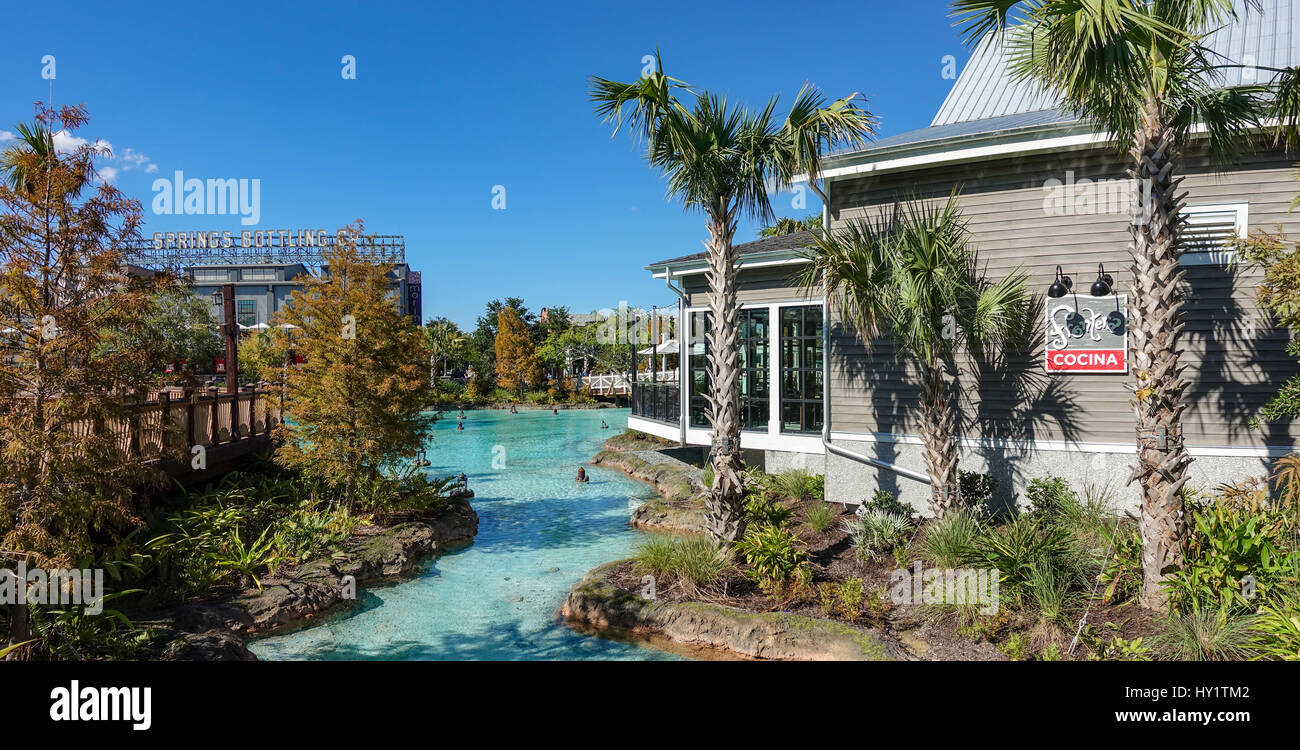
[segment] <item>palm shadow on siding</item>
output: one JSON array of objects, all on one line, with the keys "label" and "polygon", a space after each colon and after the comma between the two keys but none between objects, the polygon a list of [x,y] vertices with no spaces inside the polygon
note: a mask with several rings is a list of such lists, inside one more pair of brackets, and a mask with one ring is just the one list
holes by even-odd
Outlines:
[{"label": "palm shadow on siding", "polygon": [[1082,409],[1076,389],[1068,377],[1050,375],[1046,372],[1043,334],[1044,300],[1035,294],[1028,315],[1030,344],[1005,351],[970,351],[962,364],[956,387],[959,393],[959,433],[980,440],[971,450],[987,462],[987,472],[999,482],[992,504],[992,510],[1014,511],[1016,503],[1015,487],[1027,483],[1026,463],[1032,458],[1036,441],[1045,440],[1076,442],[1082,437]]},{"label": "palm shadow on siding", "polygon": [[[1265,422],[1256,428],[1250,425],[1264,403],[1274,396],[1288,378],[1300,372],[1300,367],[1285,351],[1290,335],[1286,329],[1277,327],[1268,316],[1237,301],[1239,289],[1255,285],[1242,283],[1247,272],[1242,266],[1211,265],[1187,266],[1180,287],[1184,302],[1184,362],[1189,365],[1183,376],[1189,381],[1184,397],[1188,407],[1183,416],[1184,436],[1188,443],[1224,443],[1240,445],[1254,432],[1268,445],[1294,448],[1290,419]],[[1267,471],[1272,463],[1268,457],[1260,457],[1261,468]]]}]

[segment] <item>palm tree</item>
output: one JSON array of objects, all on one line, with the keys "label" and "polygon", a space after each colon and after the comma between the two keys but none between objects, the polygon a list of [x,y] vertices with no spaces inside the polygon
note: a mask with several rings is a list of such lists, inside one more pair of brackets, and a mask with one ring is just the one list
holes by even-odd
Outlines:
[{"label": "palm tree", "polygon": [[1036,0],[1020,3],[1003,0],[955,0],[952,11],[970,43],[997,40],[1006,45],[1012,74],[1058,96],[1062,106],[1111,136],[1130,161],[1129,173],[1141,190],[1131,225],[1132,283],[1128,322],[1134,345],[1133,409],[1136,417],[1138,463],[1129,481],[1140,480],[1143,581],[1140,604],[1156,610],[1164,606],[1163,580],[1183,564],[1182,547],[1186,533],[1182,495],[1191,459],[1184,446],[1181,428],[1182,396],[1186,383],[1179,360],[1182,304],[1179,290],[1183,196],[1179,194],[1178,158],[1194,129],[1203,128],[1210,154],[1226,159],[1258,132],[1262,115],[1272,108],[1293,137],[1298,89],[1295,70],[1281,70],[1270,84],[1225,87],[1223,70],[1241,66],[1210,51],[1204,43],[1210,31],[1235,17],[1232,0],[1097,0]]},{"label": "palm tree", "polygon": [[434,387],[437,382],[439,371],[447,362],[458,354],[468,339],[454,322],[446,319],[437,319],[429,322],[424,328],[425,341],[430,354],[430,370],[429,381],[430,387]]},{"label": "palm tree", "polygon": [[[730,104],[725,98],[692,87],[664,74],[662,61],[656,52],[656,70],[629,84],[593,77],[589,94],[604,122],[613,124],[616,135],[625,124],[645,145],[648,164],[665,172],[670,194],[681,199],[688,210],[701,210],[706,218],[711,325],[707,336],[710,391],[707,397],[709,417],[713,428],[711,458],[715,479],[706,501],[708,533],[719,543],[732,543],[744,533],[743,466],[739,452],[739,426],[737,324],[738,310],[733,241],[738,220],[744,215],[767,223],[773,219],[768,191],[787,186],[801,174],[818,193],[822,150],[836,144],[862,144],[874,131],[876,118],[853,102],[857,94],[827,104],[819,89],[805,84],[783,121],[776,118],[776,96],[760,111]],[[686,93],[694,100],[689,106],[677,98]]]},{"label": "palm tree", "polygon": [[968,247],[969,233],[954,193],[942,205],[916,201],[900,204],[877,218],[852,221],[842,231],[819,236],[803,256],[810,261],[797,276],[800,285],[810,288],[824,286],[828,300],[838,308],[868,348],[876,338],[885,337],[917,366],[921,377],[921,430],[927,469],[932,485],[931,510],[938,517],[960,507],[955,412],[946,382],[957,373],[954,356],[962,346],[985,352],[1020,343],[1027,333],[1031,300],[1026,288],[1027,276],[1018,268],[999,281],[990,281],[979,272],[977,254]]},{"label": "palm tree", "polygon": [[818,213],[799,219],[788,217],[781,217],[772,224],[761,228],[759,232],[760,237],[765,238],[792,234],[803,231],[813,231],[822,229],[822,217]]}]

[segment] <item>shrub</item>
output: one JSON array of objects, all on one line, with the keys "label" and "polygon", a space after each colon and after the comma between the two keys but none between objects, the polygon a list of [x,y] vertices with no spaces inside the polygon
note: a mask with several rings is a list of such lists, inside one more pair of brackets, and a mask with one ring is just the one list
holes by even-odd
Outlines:
[{"label": "shrub", "polygon": [[995,568],[1000,571],[1003,585],[1011,587],[1013,591],[1022,588],[1031,578],[1039,566],[1046,565],[1057,571],[1069,568],[1070,541],[1061,529],[1045,524],[1034,515],[1022,515],[988,533],[976,536],[974,562],[985,568]]},{"label": "shrub", "polygon": [[1300,661],[1300,592],[1291,592],[1281,597],[1279,603],[1263,606],[1251,627],[1253,634],[1251,645],[1257,654],[1256,658],[1290,661]]},{"label": "shrub", "polygon": [[962,471],[958,470],[960,498],[964,507],[990,512],[994,495],[999,484],[998,480],[989,474]]},{"label": "shrub", "polygon": [[824,495],[824,475],[814,475],[803,469],[792,469],[773,476],[770,480],[770,487],[773,491],[796,500],[806,500],[820,497]]},{"label": "shrub", "polygon": [[861,560],[879,560],[882,553],[887,552],[908,542],[911,527],[909,518],[875,508],[870,508],[858,518],[848,519],[843,524],[844,531],[850,535],[852,545]]},{"label": "shrub", "polygon": [[713,487],[714,479],[714,470],[711,465],[703,468],[701,480],[704,486],[710,489]]},{"label": "shrub", "polygon": [[1070,516],[1072,508],[1080,505],[1077,496],[1064,478],[1048,476],[1031,480],[1026,490],[1026,496],[1028,503],[1028,512],[1049,523],[1058,523]]},{"label": "shrub", "polygon": [[691,537],[655,536],[638,545],[633,558],[633,569],[640,573],[648,573],[667,583],[679,585],[689,594],[712,587],[723,576],[730,564],[730,556],[705,537]]},{"label": "shrub", "polygon": [[966,564],[977,556],[976,539],[979,533],[979,526],[970,511],[960,511],[930,522],[926,527],[919,546],[921,557],[938,566],[946,568],[956,568]]},{"label": "shrub", "polygon": [[1279,551],[1279,542],[1284,540],[1286,519],[1281,511],[1265,508],[1257,510],[1212,499],[1207,503],[1193,503],[1188,508],[1191,521],[1184,556],[1184,567],[1170,575],[1165,584],[1172,608],[1180,612],[1189,612],[1201,609],[1246,611],[1256,609],[1259,599],[1269,601],[1280,592],[1282,586],[1300,567],[1300,551]]},{"label": "shrub", "polygon": [[827,502],[819,500],[809,505],[805,511],[805,520],[813,531],[820,534],[828,528],[838,514]]},{"label": "shrub", "polygon": [[744,508],[749,523],[758,526],[775,526],[782,527],[786,525],[794,515],[794,511],[778,501],[771,498],[764,492],[757,492],[749,497]]},{"label": "shrub", "polygon": [[862,580],[858,578],[851,578],[841,582],[837,594],[839,613],[847,620],[851,622],[856,621],[861,615],[861,608],[864,597],[864,591]]},{"label": "shrub", "polygon": [[1030,601],[1039,612],[1040,622],[1052,626],[1064,627],[1070,625],[1069,611],[1079,599],[1079,595],[1071,590],[1071,581],[1047,564],[1040,563],[1032,568],[1024,587]]},{"label": "shrub", "polygon": [[1106,532],[1111,552],[1110,558],[1104,562],[1100,577],[1101,584],[1105,586],[1102,593],[1103,603],[1123,602],[1135,597],[1140,591],[1142,572],[1140,531],[1135,523],[1118,523],[1113,530]]},{"label": "shrub", "polygon": [[867,504],[868,508],[873,508],[909,518],[913,515],[913,509],[908,505],[898,500],[895,493],[882,489],[877,489],[873,494],[872,498]]},{"label": "shrub", "polygon": [[1168,650],[1173,658],[1181,660],[1210,661],[1238,660],[1250,656],[1249,648],[1254,618],[1247,615],[1234,615],[1225,610],[1218,612],[1198,610],[1179,616],[1173,615],[1165,622],[1165,631],[1154,638],[1157,645]]},{"label": "shrub", "polygon": [[810,570],[808,555],[798,537],[786,529],[773,525],[766,525],[750,531],[745,537],[736,543],[736,548],[750,568],[746,572],[766,592],[778,596],[787,583],[804,581]]}]

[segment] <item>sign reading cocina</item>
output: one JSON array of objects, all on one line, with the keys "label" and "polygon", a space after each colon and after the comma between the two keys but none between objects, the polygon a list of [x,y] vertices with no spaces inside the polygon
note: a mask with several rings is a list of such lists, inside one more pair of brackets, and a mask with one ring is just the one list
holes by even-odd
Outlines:
[{"label": "sign reading cocina", "polygon": [[1071,294],[1061,298],[1048,300],[1046,315],[1046,370],[1050,373],[1127,373],[1127,344],[1126,295],[1113,295],[1101,298]]}]

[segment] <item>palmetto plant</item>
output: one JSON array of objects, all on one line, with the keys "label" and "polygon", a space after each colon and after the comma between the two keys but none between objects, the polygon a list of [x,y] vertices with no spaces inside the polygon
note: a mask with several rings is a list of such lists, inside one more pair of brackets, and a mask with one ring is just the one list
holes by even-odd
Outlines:
[{"label": "palmetto plant", "polygon": [[1224,70],[1242,66],[1213,52],[1204,44],[1208,34],[1234,17],[1234,0],[955,0],[952,13],[972,44],[998,37],[1008,52],[1010,69],[1018,79],[1032,81],[1059,98],[1060,105],[1112,136],[1117,147],[1127,152],[1140,197],[1131,223],[1132,283],[1128,322],[1133,344],[1135,382],[1132,404],[1136,419],[1138,463],[1132,476],[1142,488],[1143,588],[1139,601],[1148,608],[1164,607],[1161,581],[1183,564],[1181,547],[1186,533],[1182,497],[1189,458],[1180,429],[1185,383],[1179,361],[1182,305],[1178,288],[1183,195],[1179,193],[1178,154],[1196,130],[1202,130],[1210,153],[1229,157],[1271,111],[1288,137],[1294,140],[1300,90],[1294,70],[1279,70],[1270,84],[1225,87]]},{"label": "palmetto plant", "polygon": [[956,373],[954,356],[963,345],[987,351],[1016,345],[1025,336],[1030,307],[1025,274],[1018,268],[999,281],[990,281],[979,271],[977,254],[967,245],[969,234],[955,194],[942,203],[915,201],[900,204],[876,218],[851,221],[844,229],[818,238],[804,256],[810,261],[799,274],[797,282],[808,288],[824,286],[828,298],[868,347],[876,338],[887,338],[918,367],[921,380],[921,430],[928,473],[932,484],[931,509],[939,517],[960,507],[954,409],[946,381]]},{"label": "palmetto plant", "polygon": [[711,323],[708,334],[709,418],[712,425],[712,463],[716,477],[706,501],[709,536],[722,543],[734,542],[744,533],[743,468],[739,450],[738,359],[737,336],[738,307],[733,241],[738,221],[745,215],[768,224],[774,219],[768,192],[788,186],[797,176],[805,176],[816,191],[823,150],[838,144],[861,145],[874,131],[875,117],[854,103],[855,94],[828,104],[816,87],[804,86],[784,119],[777,117],[775,96],[759,111],[736,105],[717,95],[697,90],[665,74],[658,54],[655,69],[630,84],[592,77],[590,96],[604,122],[615,124],[615,135],[625,126],[645,143],[648,164],[666,173],[670,195],[680,198],[689,209],[702,211],[706,217]]}]

